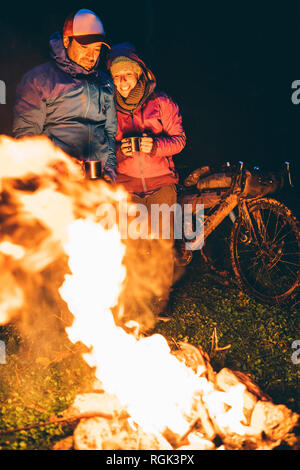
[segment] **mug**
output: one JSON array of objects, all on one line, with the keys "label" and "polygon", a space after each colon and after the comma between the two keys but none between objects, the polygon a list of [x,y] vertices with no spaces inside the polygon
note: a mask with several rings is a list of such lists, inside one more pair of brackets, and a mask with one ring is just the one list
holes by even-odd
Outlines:
[{"label": "mug", "polygon": [[90,160],[92,161],[86,161],[84,162],[84,166],[85,174],[88,179],[97,179],[101,178],[102,174],[102,168],[101,161],[93,160],[95,161]]},{"label": "mug", "polygon": [[139,152],[140,150],[140,138],[138,137],[131,137],[130,140],[131,144],[132,152]]}]

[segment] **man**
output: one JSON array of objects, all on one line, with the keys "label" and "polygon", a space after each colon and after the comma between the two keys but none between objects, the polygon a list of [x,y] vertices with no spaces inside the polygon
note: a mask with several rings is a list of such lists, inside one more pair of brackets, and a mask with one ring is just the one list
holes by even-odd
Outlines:
[{"label": "man", "polygon": [[109,180],[114,181],[116,164],[115,149],[115,135],[117,127],[117,120],[113,97],[114,89],[111,79],[97,68],[102,45],[107,45],[104,41],[106,35],[101,21],[95,13],[86,9],[82,9],[68,16],[64,24],[62,38],[60,33],[55,33],[50,39],[50,61],[34,68],[25,74],[17,88],[13,127],[13,135],[17,138],[43,134],[47,136],[66,153],[82,162],[91,160],[101,161],[104,177]]},{"label": "man", "polygon": [[[122,184],[132,195],[132,200],[147,207],[149,214],[154,204],[158,205],[165,204],[170,208],[177,200],[176,185],[178,178],[172,157],[184,148],[186,141],[186,137],[182,125],[182,119],[178,107],[171,98],[161,91],[156,90],[156,81],[153,74],[138,55],[134,47],[129,42],[111,47],[108,64],[115,86],[115,95],[118,123],[116,138],[117,172],[117,183]],[[164,293],[160,299],[158,310],[161,314],[168,312],[168,299],[173,279],[173,256],[170,260],[170,272],[168,276],[168,282]],[[162,233],[162,217],[159,219],[159,237],[167,239],[168,235],[173,247],[173,219],[169,219],[169,234]],[[139,137],[139,149],[133,149],[131,137]],[[166,211],[166,215],[169,217],[170,212]]]}]

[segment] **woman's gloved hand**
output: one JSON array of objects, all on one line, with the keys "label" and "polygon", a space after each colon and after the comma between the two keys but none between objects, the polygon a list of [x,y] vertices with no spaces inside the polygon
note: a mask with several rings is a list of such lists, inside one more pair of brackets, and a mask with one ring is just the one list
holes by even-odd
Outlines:
[{"label": "woman's gloved hand", "polygon": [[126,138],[122,139],[120,147],[123,154],[128,157],[131,157],[133,152],[132,153],[131,139],[129,138]]},{"label": "woman's gloved hand", "polygon": [[[153,148],[154,141],[153,137],[149,136],[145,133],[144,132],[140,138],[139,136],[139,143],[140,151],[144,153],[151,153],[151,152]],[[124,155],[130,158],[133,154],[131,140],[131,138],[123,138],[121,142],[121,150]]]},{"label": "woman's gloved hand", "polygon": [[152,137],[147,136],[147,134],[143,133],[141,138],[140,139],[140,150],[145,153],[151,153],[153,146],[153,144],[154,142]]}]

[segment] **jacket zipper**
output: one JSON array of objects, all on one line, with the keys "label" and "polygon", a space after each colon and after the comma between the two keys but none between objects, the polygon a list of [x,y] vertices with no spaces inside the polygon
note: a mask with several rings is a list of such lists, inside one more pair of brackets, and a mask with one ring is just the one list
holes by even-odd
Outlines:
[{"label": "jacket zipper", "polygon": [[[140,170],[142,183],[144,192],[148,191],[146,186],[144,177],[143,172],[142,155],[141,157],[140,151],[138,152],[139,164]],[[133,111],[130,111],[132,122],[133,127],[135,130],[135,126],[133,116]]]},{"label": "jacket zipper", "polygon": [[[87,117],[87,116],[90,106],[90,91],[88,81],[86,81],[87,93],[87,106],[85,116],[85,120]],[[90,126],[88,123],[88,155],[90,158]]]}]

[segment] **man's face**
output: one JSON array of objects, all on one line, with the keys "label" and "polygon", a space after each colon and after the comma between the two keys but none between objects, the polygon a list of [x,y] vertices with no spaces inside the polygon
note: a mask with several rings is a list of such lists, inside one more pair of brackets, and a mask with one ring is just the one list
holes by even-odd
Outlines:
[{"label": "man's face", "polygon": [[112,76],[115,85],[118,91],[121,95],[122,97],[127,98],[131,90],[136,86],[138,79],[138,75],[130,69],[125,67],[119,71]]},{"label": "man's face", "polygon": [[67,40],[70,38],[64,38],[64,44],[67,50],[68,55],[71,60],[87,70],[91,70],[96,63],[100,53],[101,47],[102,42],[97,42],[89,44],[83,45],[76,41],[75,37],[71,41]]}]

